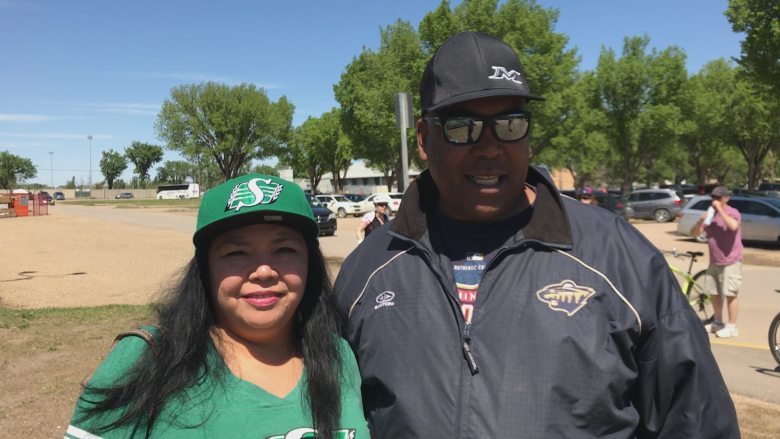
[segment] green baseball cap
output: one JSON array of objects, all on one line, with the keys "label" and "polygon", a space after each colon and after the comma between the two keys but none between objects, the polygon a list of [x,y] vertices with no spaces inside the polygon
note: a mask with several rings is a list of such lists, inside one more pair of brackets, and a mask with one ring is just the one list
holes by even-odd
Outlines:
[{"label": "green baseball cap", "polygon": [[237,228],[260,223],[274,224],[289,227],[298,231],[307,239],[317,239],[319,232],[318,224],[315,219],[310,205],[302,189],[297,184],[277,177],[258,174],[247,174],[230,180],[209,190],[204,194],[199,210],[196,230],[192,240],[196,248],[203,248],[217,235]]}]

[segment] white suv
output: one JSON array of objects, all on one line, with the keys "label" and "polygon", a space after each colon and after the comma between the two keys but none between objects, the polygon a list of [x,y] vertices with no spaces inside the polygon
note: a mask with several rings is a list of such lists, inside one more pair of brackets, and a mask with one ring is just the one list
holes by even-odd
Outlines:
[{"label": "white suv", "polygon": [[330,210],[338,215],[338,217],[343,218],[349,215],[360,216],[362,213],[362,206],[358,203],[353,202],[344,196],[342,195],[316,195],[316,198],[326,206]]}]

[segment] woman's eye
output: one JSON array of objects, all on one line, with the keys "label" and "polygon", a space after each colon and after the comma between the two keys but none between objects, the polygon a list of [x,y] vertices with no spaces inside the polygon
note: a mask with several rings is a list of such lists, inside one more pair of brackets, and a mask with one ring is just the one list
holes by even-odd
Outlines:
[{"label": "woman's eye", "polygon": [[225,257],[240,256],[245,255],[247,254],[243,251],[237,250],[238,251],[233,251],[226,254],[225,253]]},{"label": "woman's eye", "polygon": [[299,252],[297,250],[290,247],[282,247],[277,250],[277,253],[295,253]]}]

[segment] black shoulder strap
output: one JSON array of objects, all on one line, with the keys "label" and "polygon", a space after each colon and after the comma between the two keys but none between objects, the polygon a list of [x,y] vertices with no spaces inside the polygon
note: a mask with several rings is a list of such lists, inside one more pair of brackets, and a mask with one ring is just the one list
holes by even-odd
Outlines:
[{"label": "black shoulder strap", "polygon": [[[155,356],[158,356],[160,353],[160,348],[159,344],[157,340],[152,333],[146,330],[142,329],[133,330],[121,333],[117,335],[111,347],[112,350],[119,341],[126,337],[131,336],[136,336],[142,338],[149,346]],[[155,327],[163,336],[165,332],[162,327],[156,326]]]}]

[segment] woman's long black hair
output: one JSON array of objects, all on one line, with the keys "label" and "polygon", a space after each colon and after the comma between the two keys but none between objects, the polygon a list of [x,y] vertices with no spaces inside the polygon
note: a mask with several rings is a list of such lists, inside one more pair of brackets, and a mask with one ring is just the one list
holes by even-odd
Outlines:
[{"label": "woman's long black hair", "polygon": [[[81,398],[90,403],[79,422],[90,419],[110,419],[94,432],[99,434],[121,426],[145,424],[147,437],[151,435],[152,429],[167,401],[210,376],[222,383],[227,369],[223,362],[210,361],[210,350],[216,349],[212,336],[215,326],[214,309],[209,289],[207,249],[199,249],[189,263],[185,266],[177,279],[154,306],[158,323],[163,329],[160,339],[161,349],[159,355],[154,355],[148,348],[126,375],[128,380],[111,387],[94,387],[87,384]],[[303,400],[310,412],[318,437],[331,439],[339,427],[341,415],[340,383],[341,359],[337,336],[339,328],[330,278],[318,241],[307,238],[308,264],[307,283],[294,320],[293,340],[297,351],[302,357],[306,372],[306,388]]]}]

